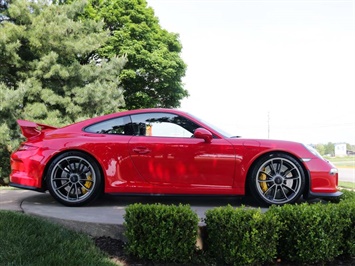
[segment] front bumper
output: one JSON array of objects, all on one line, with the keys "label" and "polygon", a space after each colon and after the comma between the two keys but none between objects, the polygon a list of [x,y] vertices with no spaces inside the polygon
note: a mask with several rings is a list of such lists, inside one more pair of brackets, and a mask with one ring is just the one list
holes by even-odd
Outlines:
[{"label": "front bumper", "polygon": [[323,159],[319,158],[315,158],[304,162],[306,168],[309,176],[309,190],[305,193],[304,198],[336,198],[342,195],[338,188],[338,171],[334,165],[327,161]]},{"label": "front bumper", "polygon": [[304,196],[305,199],[312,199],[316,198],[329,199],[335,199],[340,197],[343,193],[339,191],[332,193],[316,193],[309,191]]}]

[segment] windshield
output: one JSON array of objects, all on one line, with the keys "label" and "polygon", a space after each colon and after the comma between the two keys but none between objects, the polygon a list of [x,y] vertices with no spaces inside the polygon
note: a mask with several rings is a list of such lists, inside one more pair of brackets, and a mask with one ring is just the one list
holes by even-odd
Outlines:
[{"label": "windshield", "polygon": [[208,122],[203,119],[199,118],[194,115],[191,115],[189,112],[189,115],[202,122],[208,126],[215,131],[219,133],[225,137],[225,138],[229,138],[238,137],[236,136],[235,136],[223,130],[212,124]]}]

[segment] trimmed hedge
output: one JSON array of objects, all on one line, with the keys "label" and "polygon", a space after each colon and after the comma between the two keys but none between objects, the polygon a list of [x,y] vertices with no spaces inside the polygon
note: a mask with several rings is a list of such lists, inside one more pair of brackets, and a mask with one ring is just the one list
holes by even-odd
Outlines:
[{"label": "trimmed hedge", "polygon": [[349,216],[345,214],[341,207],[335,204],[324,204],[320,203],[314,204],[309,204],[305,203],[300,205],[287,205],[280,207],[272,207],[268,212],[272,215],[277,216],[280,221],[282,221],[281,236],[278,245],[278,252],[282,259],[300,263],[314,263],[318,262],[331,261],[343,253],[344,233],[351,223]]},{"label": "trimmed hedge", "polygon": [[149,205],[135,204],[129,206],[126,210],[125,220],[127,243],[127,251],[132,255],[139,258],[156,262],[170,262],[190,264],[197,262],[207,265],[258,265],[270,262],[275,262],[275,258],[299,264],[308,263],[322,263],[331,261],[340,256],[355,257],[355,191],[344,191],[339,203],[325,203],[285,205],[281,207],[272,207],[265,213],[261,213],[260,209],[249,209],[245,207],[234,208],[230,206],[211,209],[206,212],[206,226],[204,232],[203,244],[204,248],[203,252],[197,252],[196,242],[198,227],[198,217],[187,205],[169,206],[159,204]]},{"label": "trimmed hedge", "polygon": [[199,220],[197,215],[188,205],[170,206],[158,204],[150,205],[134,204],[126,207],[125,222],[126,230],[125,234],[128,240],[127,247],[128,253],[142,259],[146,259],[158,262],[175,262],[186,263],[191,261],[196,249],[196,241],[198,233],[198,224]]},{"label": "trimmed hedge", "polygon": [[253,209],[239,208],[235,209],[230,206],[212,209],[206,212],[207,248],[207,252],[211,257],[215,259],[218,264],[229,265],[254,265],[272,261],[277,256],[277,245],[279,237],[279,233],[280,223],[277,218],[267,214],[262,214],[260,210]]},{"label": "trimmed hedge", "polygon": [[344,217],[348,217],[350,221],[350,223],[348,227],[346,227],[344,233],[343,231],[344,239],[344,244],[343,248],[344,250],[344,254],[351,257],[355,257],[355,193],[354,191],[342,190],[343,194],[341,198],[341,200],[339,204],[339,211],[341,212],[341,216]]},{"label": "trimmed hedge", "polygon": [[345,202],[355,202],[355,191],[347,190],[343,189],[345,190],[342,190],[342,194],[343,193],[340,198],[340,202],[344,203]]}]

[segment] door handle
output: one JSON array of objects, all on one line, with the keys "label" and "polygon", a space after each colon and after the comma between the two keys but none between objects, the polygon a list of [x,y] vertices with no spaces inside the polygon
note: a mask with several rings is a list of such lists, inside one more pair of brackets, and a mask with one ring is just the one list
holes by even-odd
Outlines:
[{"label": "door handle", "polygon": [[151,152],[151,150],[145,147],[135,147],[137,148],[133,148],[133,152],[134,152],[138,154],[147,154]]}]

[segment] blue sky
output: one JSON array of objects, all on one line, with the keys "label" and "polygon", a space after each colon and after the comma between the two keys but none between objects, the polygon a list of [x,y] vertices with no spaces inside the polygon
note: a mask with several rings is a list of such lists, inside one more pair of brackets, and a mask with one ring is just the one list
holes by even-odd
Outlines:
[{"label": "blue sky", "polygon": [[282,1],[194,0],[147,0],[149,6],[153,8],[163,28],[179,34],[183,47],[182,56],[188,67],[186,75],[183,81],[191,96],[182,101],[181,109],[196,115],[232,133],[243,137],[284,139],[310,143],[345,142],[355,145],[355,1],[290,1],[286,0]]}]

